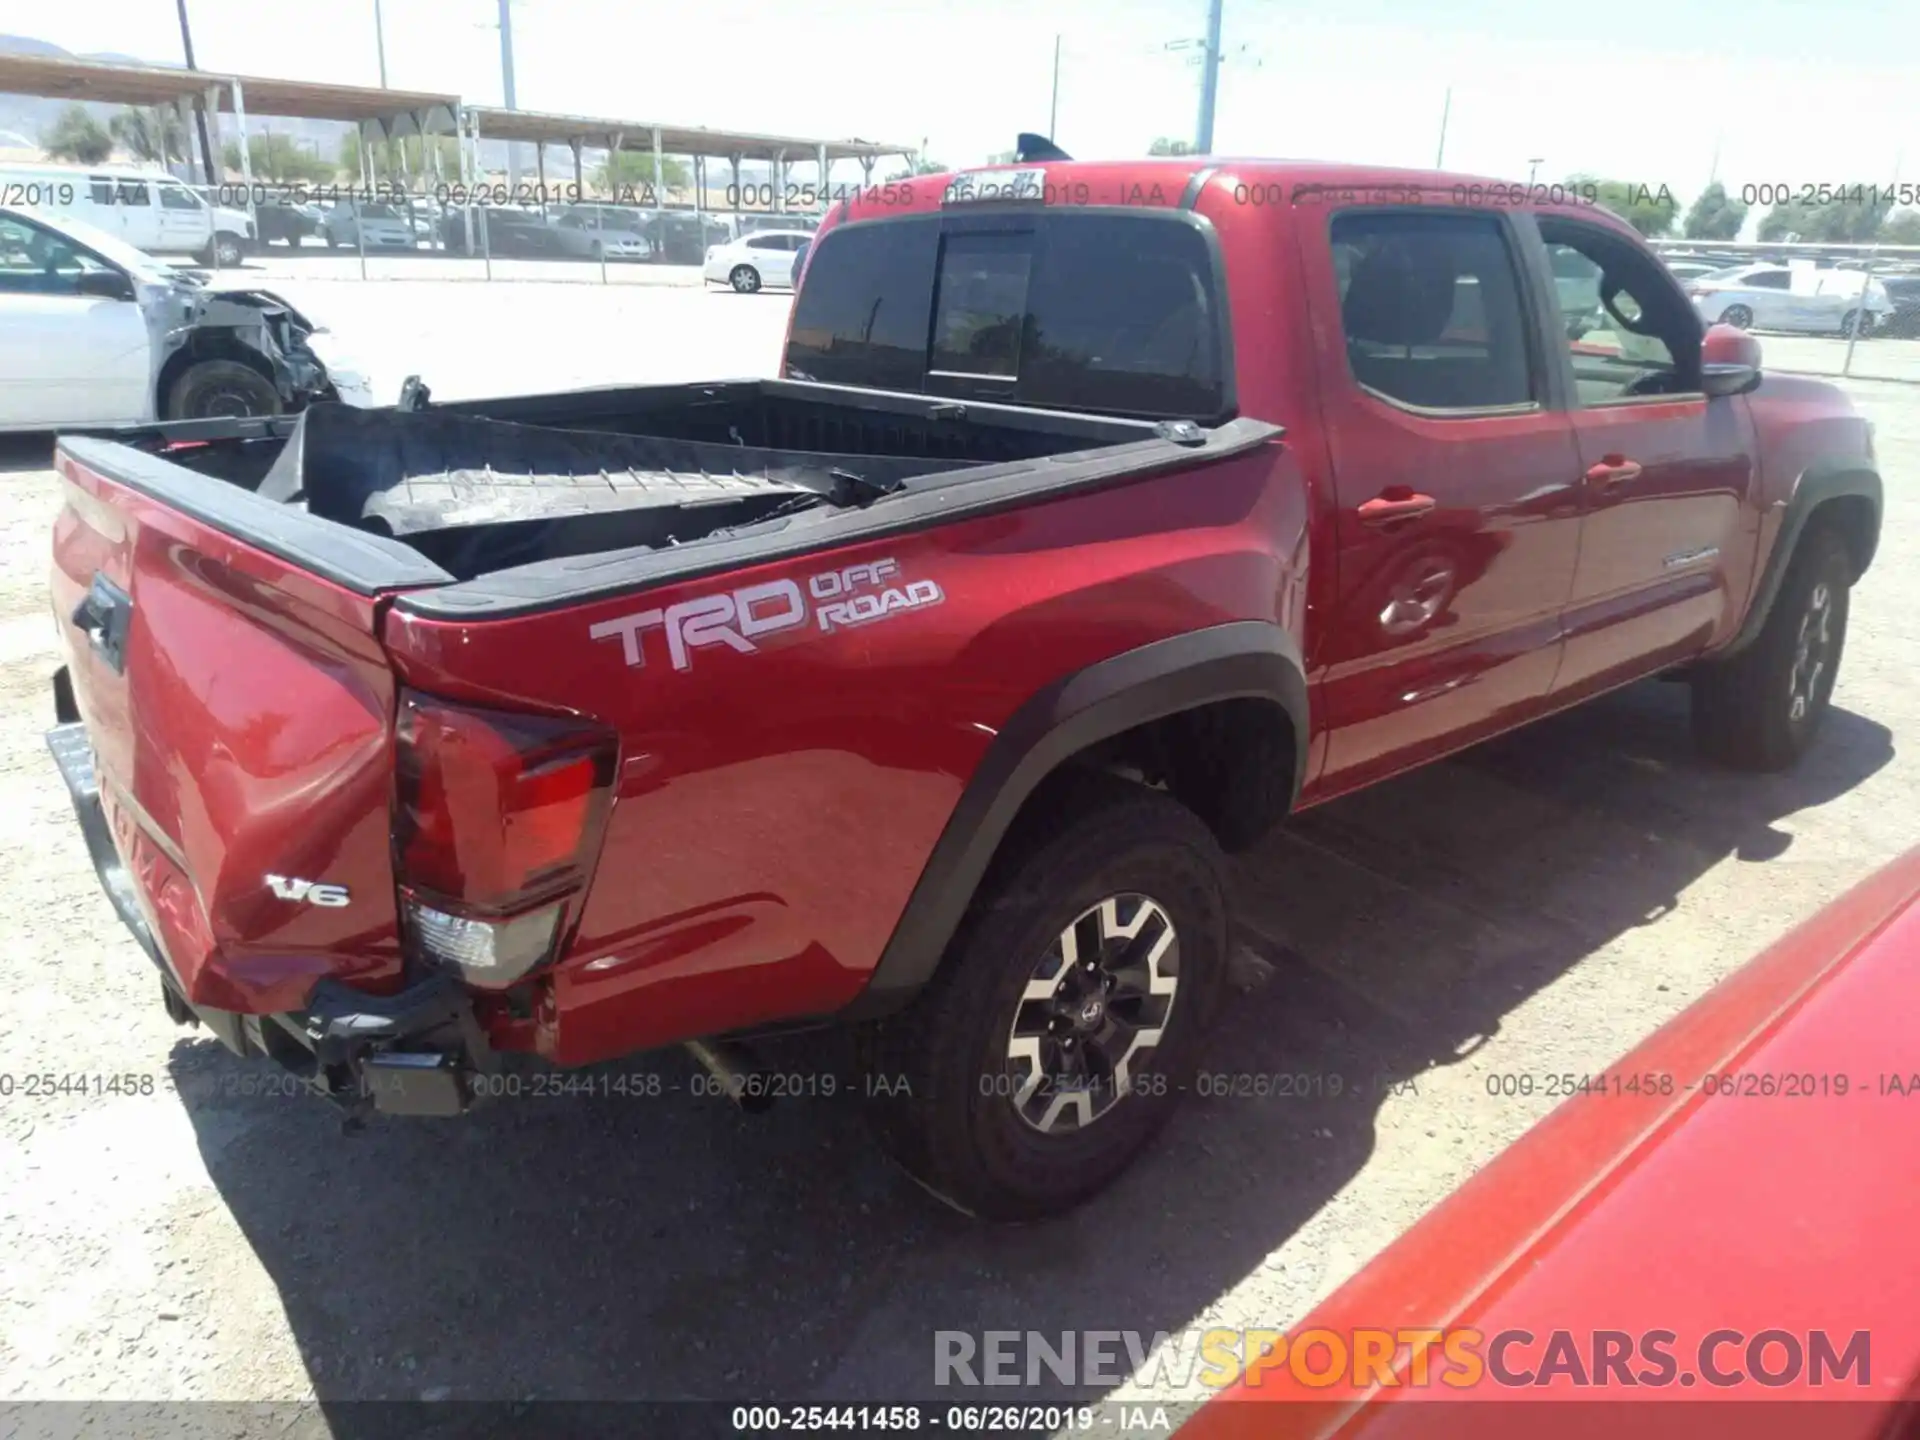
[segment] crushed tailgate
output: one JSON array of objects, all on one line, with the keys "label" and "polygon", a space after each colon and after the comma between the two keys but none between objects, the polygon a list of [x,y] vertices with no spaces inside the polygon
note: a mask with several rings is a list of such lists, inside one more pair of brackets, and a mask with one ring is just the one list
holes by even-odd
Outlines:
[{"label": "crushed tailgate", "polygon": [[[55,525],[51,594],[69,658],[60,703],[66,724],[50,738],[116,909],[130,901],[141,923],[133,927],[188,1002],[223,1011],[261,1014],[298,1009],[323,977],[381,989],[401,974],[389,845],[395,683],[375,634],[380,610],[391,591],[448,577],[399,546],[384,555],[375,536],[334,540],[323,522],[121,446],[94,440],[63,440],[56,457],[64,504]],[[102,834],[121,863],[117,877],[97,849]],[[89,798],[100,818],[88,825]]]}]

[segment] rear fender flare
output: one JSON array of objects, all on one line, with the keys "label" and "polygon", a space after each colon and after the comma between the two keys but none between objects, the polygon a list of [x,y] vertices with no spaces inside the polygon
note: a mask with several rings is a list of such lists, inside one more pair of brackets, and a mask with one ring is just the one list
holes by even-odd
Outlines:
[{"label": "rear fender flare", "polygon": [[1000,729],[965,787],[862,995],[842,1018],[871,1019],[903,1006],[931,979],[1005,836],[1026,801],[1047,777],[1088,748],[1138,726],[1222,700],[1257,697],[1278,703],[1292,726],[1294,746],[1291,798],[1296,801],[1306,771],[1309,737],[1308,691],[1298,644],[1288,632],[1272,623],[1242,620],[1142,645],[1063,677],[1030,697]]}]

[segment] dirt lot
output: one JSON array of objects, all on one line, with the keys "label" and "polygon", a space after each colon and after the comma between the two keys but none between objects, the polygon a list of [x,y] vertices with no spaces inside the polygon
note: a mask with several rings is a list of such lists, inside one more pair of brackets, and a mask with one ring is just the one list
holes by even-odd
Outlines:
[{"label": "dirt lot", "polygon": [[[1689,752],[1682,687],[1651,683],[1301,819],[1240,867],[1247,944],[1266,976],[1241,994],[1214,1045],[1216,1071],[1317,1076],[1318,1097],[1201,1099],[1117,1189],[1066,1221],[1021,1231],[980,1229],[941,1209],[879,1158],[850,1103],[794,1100],[757,1119],[710,1100],[550,1100],[500,1104],[457,1123],[380,1124],[351,1139],[318,1101],[256,1092],[264,1076],[164,1017],[156,979],[101,897],[40,735],[52,717],[46,679],[57,662],[43,579],[55,494],[42,444],[0,444],[0,945],[15,979],[0,1033],[0,1398],[344,1400],[375,1397],[934,1398],[934,1329],[1172,1329],[1195,1323],[1284,1327],[1551,1106],[1545,1095],[1494,1099],[1502,1076],[1596,1071],[1796,921],[1920,836],[1920,767],[1900,743],[1919,732],[1920,577],[1906,546],[1920,535],[1920,389],[1860,384],[1853,393],[1876,419],[1891,492],[1880,562],[1857,596],[1830,729],[1798,773],[1760,780],[1704,769]],[[658,374],[712,337],[684,331],[687,294],[626,334]],[[26,1095],[28,1075],[131,1077],[133,1093]],[[840,1067],[838,1047],[793,1042],[782,1065]],[[679,1081],[691,1073],[676,1054],[637,1061]],[[608,380],[632,373],[626,346],[610,344]],[[726,370],[763,369],[757,348]]]}]

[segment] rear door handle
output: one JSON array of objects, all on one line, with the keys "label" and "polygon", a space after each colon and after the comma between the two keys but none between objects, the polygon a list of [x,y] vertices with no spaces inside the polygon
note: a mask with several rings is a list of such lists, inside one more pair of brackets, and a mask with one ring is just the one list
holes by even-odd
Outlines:
[{"label": "rear door handle", "polygon": [[1643,468],[1640,463],[1620,455],[1606,455],[1598,462],[1587,469],[1584,477],[1589,486],[1601,490],[1609,489],[1613,486],[1639,477]]},{"label": "rear door handle", "polygon": [[126,639],[133,606],[130,596],[103,575],[96,574],[88,591],[73,613],[72,620],[75,626],[87,634],[91,647],[115,673],[124,673]]},{"label": "rear door handle", "polygon": [[1357,514],[1362,523],[1370,525],[1382,525],[1423,515],[1435,509],[1437,503],[1432,496],[1419,493],[1407,493],[1393,496],[1380,495],[1357,506]]}]

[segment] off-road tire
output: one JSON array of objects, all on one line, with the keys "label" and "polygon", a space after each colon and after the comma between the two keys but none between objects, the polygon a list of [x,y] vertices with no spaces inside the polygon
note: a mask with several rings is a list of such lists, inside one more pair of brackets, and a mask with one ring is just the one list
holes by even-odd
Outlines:
[{"label": "off-road tire", "polygon": [[[1800,538],[1759,637],[1730,661],[1703,666],[1692,674],[1692,727],[1697,746],[1708,758],[1737,769],[1766,772],[1784,770],[1796,763],[1812,743],[1827,712],[1844,645],[1853,570],[1851,558],[1839,532],[1815,520]],[[1816,649],[1820,667],[1816,680],[1802,684],[1809,658],[1802,648],[1809,629],[1826,634]],[[1823,586],[1827,605],[1824,626],[1817,621]],[[1794,714],[1797,693],[1805,702],[1803,714]]]},{"label": "off-road tire", "polygon": [[[1224,859],[1212,835],[1194,814],[1160,791],[1095,772],[1052,783],[1036,806],[1040,819],[1009,836],[928,987],[903,1011],[856,1033],[871,1120],[882,1144],[923,1186],[969,1215],[996,1221],[1034,1220],[1068,1210],[1113,1182],[1164,1124],[1195,1075],[1204,1036],[1226,988],[1229,896]],[[1159,1042],[1134,1067],[1135,1081],[1090,1123],[1066,1133],[1044,1133],[1022,1117],[1009,1094],[994,1083],[1004,1075],[1009,1036],[1033,970],[1074,921],[1111,896],[1148,896],[1164,913],[1176,933],[1178,983]]]}]

